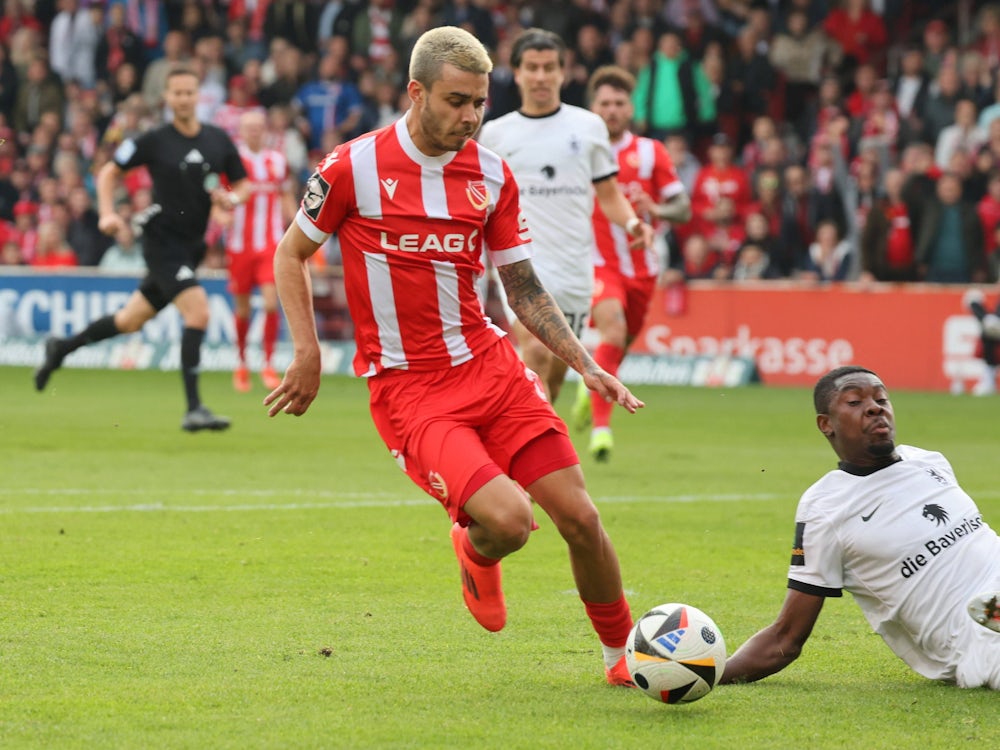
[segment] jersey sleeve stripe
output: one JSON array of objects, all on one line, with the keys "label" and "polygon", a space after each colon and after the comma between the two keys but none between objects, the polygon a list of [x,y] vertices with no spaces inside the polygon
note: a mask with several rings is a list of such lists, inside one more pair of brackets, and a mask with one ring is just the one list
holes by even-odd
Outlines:
[{"label": "jersey sleeve stripe", "polygon": [[648,180],[652,176],[655,164],[655,158],[654,141],[644,138],[639,138],[636,146],[636,150],[639,162],[637,171],[640,179]]},{"label": "jersey sleeve stripe", "polygon": [[350,159],[358,212],[362,217],[381,220],[383,212],[380,188],[380,182],[374,136],[360,139],[350,145]]},{"label": "jersey sleeve stripe", "polygon": [[490,249],[488,251],[491,262],[497,267],[505,265],[509,265],[524,260],[532,259],[532,246],[530,242],[513,248],[497,251]]},{"label": "jersey sleeve stripe", "polygon": [[314,242],[321,244],[329,238],[330,234],[322,231],[308,218],[300,208],[295,217],[295,222],[307,237]]},{"label": "jersey sleeve stripe", "polygon": [[480,147],[478,149],[480,168],[490,193],[490,212],[495,208],[505,181],[503,163],[499,156],[486,148]]},{"label": "jersey sleeve stripe", "polygon": [[843,595],[842,589],[824,587],[799,581],[792,579],[788,579],[788,588],[804,593],[816,596],[836,598]]},{"label": "jersey sleeve stripe", "polygon": [[670,183],[663,188],[661,192],[662,197],[664,200],[672,198],[683,193],[685,189],[684,188],[683,183],[678,180]]}]

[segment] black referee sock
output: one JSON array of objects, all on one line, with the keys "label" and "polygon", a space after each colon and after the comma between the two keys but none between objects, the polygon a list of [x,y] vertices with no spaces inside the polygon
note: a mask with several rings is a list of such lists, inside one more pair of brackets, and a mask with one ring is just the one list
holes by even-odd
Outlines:
[{"label": "black referee sock", "polygon": [[80,332],[63,340],[61,344],[64,354],[68,354],[84,346],[119,335],[120,333],[115,324],[113,315],[108,315],[93,322]]},{"label": "black referee sock", "polygon": [[198,379],[200,360],[200,350],[205,334],[205,330],[185,327],[182,334],[181,345],[181,371],[189,411],[199,408],[201,404],[198,389]]}]

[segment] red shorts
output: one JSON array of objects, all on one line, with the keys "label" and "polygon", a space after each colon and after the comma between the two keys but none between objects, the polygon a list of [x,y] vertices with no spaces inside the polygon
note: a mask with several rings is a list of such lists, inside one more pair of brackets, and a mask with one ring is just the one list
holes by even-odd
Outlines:
[{"label": "red shorts", "polygon": [[594,290],[591,307],[595,307],[599,302],[609,299],[618,300],[625,311],[628,337],[635,337],[641,329],[655,289],[656,279],[652,277],[639,279],[628,277],[600,265],[594,272]]},{"label": "red shorts", "polygon": [[227,253],[227,261],[229,278],[228,289],[231,294],[247,295],[251,293],[255,287],[274,283],[274,272],[273,268],[274,252],[258,252],[244,251],[237,253]]},{"label": "red shorts", "polygon": [[545,398],[536,374],[527,369],[505,337],[480,356],[445,371],[419,372],[387,371],[369,379],[371,413],[377,430],[399,465],[417,485],[441,502],[453,520],[467,525],[470,519],[461,510],[469,496],[493,478],[505,474],[526,487],[548,473],[580,463],[565,426]]}]

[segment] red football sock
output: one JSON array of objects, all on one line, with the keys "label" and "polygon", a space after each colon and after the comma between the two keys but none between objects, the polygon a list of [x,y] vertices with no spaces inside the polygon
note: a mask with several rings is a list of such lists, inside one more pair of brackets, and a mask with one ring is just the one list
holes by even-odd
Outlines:
[{"label": "red football sock", "polygon": [[280,317],[277,311],[265,313],[262,345],[265,364],[270,364],[274,351],[280,327]]},{"label": "red football sock", "polygon": [[234,319],[236,334],[236,340],[240,364],[245,363],[245,356],[248,333],[250,325],[250,321],[249,317],[242,317],[234,315]]},{"label": "red football sock", "polygon": [[614,648],[624,648],[633,624],[631,613],[625,597],[623,593],[617,601],[609,603],[596,603],[583,600],[586,612],[602,644]]},{"label": "red football sock", "polygon": [[[623,348],[602,342],[595,348],[594,357],[597,364],[612,375],[616,375],[619,367],[624,358],[625,352]],[[610,425],[611,413],[615,405],[606,401],[593,391],[591,395],[592,419],[593,428],[607,427]]]},{"label": "red football sock", "polygon": [[500,559],[486,557],[477,552],[473,546],[469,537],[467,528],[462,537],[462,545],[463,551],[469,559],[473,563],[482,567],[488,567],[493,566],[499,563]]}]

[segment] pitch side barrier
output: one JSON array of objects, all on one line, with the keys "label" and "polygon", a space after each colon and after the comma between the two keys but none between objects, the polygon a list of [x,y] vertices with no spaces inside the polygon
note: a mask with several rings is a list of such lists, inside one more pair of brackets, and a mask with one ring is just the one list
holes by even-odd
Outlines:
[{"label": "pitch side barrier", "polygon": [[[899,388],[946,391],[956,383],[970,385],[980,377],[982,363],[975,355],[979,329],[977,321],[961,304],[966,287],[913,284],[803,284],[781,281],[734,283],[695,281],[680,289],[657,290],[646,322],[619,374],[629,384],[695,385],[729,387],[753,383],[811,386],[819,375],[841,364],[864,363]],[[48,335],[67,335],[83,328],[89,321],[118,309],[138,285],[136,275],[111,275],[87,268],[58,273],[0,267],[0,365],[35,366],[41,361],[43,340]],[[169,307],[137,333],[118,337],[77,351],[65,361],[65,367],[178,369],[182,322],[174,307]],[[354,350],[342,292],[335,275],[316,279],[318,327],[322,341],[325,373],[349,374]],[[222,272],[199,275],[209,297],[211,316],[201,360],[203,370],[231,370],[236,362],[231,298]],[[250,344],[259,344],[263,326],[260,298],[254,297]],[[275,366],[282,370],[291,359],[291,345],[283,329],[275,356]],[[259,346],[249,347],[250,367],[258,366]],[[589,330],[584,341],[594,344],[594,331]],[[991,303],[994,288],[982,287]]]},{"label": "pitch side barrier", "polygon": [[[852,283],[820,284],[788,281],[734,282],[694,281],[682,289],[658,289],[644,327],[633,346],[632,353],[659,356],[729,356],[752,359],[763,384],[812,386],[820,375],[839,365],[861,364],[874,370],[896,388],[941,391],[969,387],[981,377],[983,363],[976,355],[980,328],[977,320],[963,305],[963,296],[972,286],[959,285]],[[982,286],[989,305],[996,304],[996,286]]]}]

